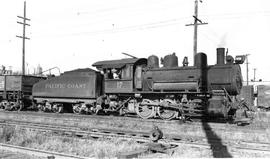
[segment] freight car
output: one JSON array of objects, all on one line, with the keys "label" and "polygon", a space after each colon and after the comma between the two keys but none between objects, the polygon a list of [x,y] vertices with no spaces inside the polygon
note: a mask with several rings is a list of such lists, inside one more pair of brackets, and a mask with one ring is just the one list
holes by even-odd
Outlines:
[{"label": "freight car", "polygon": [[101,113],[136,114],[140,117],[146,119],[156,117],[168,120],[176,117],[180,118],[199,117],[203,116],[227,118],[238,116],[245,113],[235,96],[239,94],[242,86],[242,77],[240,65],[244,62],[244,56],[237,56],[234,60],[231,56],[225,55],[225,48],[217,48],[217,63],[214,65],[207,65],[207,55],[203,53],[196,54],[194,66],[189,66],[186,56],[183,61],[183,66],[178,66],[178,59],[175,54],[167,55],[161,60],[164,67],[159,67],[159,58],[153,55],[147,58],[130,58],[118,60],[102,61],[92,64],[98,71],[87,69],[82,69],[66,72],[60,76],[35,84],[33,88],[33,97],[36,103],[41,110],[48,110],[56,112],[60,112],[64,108],[72,107],[74,113],[83,113],[96,114]]},{"label": "freight car", "polygon": [[20,110],[24,108],[32,105],[32,99],[30,98],[32,94],[32,85],[46,78],[42,77],[33,76],[25,75],[0,75],[0,109],[11,110]]}]

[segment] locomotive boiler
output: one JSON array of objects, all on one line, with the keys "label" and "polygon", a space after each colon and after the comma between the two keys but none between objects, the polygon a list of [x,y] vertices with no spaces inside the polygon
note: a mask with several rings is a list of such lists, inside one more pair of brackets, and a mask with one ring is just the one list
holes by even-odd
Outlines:
[{"label": "locomotive boiler", "polygon": [[66,72],[58,77],[37,83],[33,88],[33,97],[37,105],[43,110],[55,110],[58,112],[66,107],[71,107],[74,113],[85,113],[94,114],[102,113],[135,114],[144,119],[159,117],[168,120],[174,118],[179,118],[183,119],[191,117],[200,117],[202,116],[227,118],[234,117],[237,112],[240,108],[239,103],[235,97],[240,92],[242,85],[242,77],[240,65],[244,62],[244,56],[237,56],[235,59],[230,56],[225,54],[225,48],[217,48],[217,63],[213,65],[208,65],[207,60],[207,55],[203,53],[196,54],[195,59],[194,66],[188,66],[188,61],[186,56],[180,67],[178,63],[178,57],[174,54],[168,55],[161,59],[162,67],[159,66],[159,58],[154,55],[144,58],[130,58],[117,60],[101,61],[92,64],[98,71],[87,69],[82,69]]}]

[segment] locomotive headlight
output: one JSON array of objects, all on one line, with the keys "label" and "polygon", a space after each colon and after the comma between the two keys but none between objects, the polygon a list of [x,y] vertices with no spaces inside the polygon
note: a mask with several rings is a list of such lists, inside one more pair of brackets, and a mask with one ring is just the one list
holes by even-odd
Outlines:
[{"label": "locomotive headlight", "polygon": [[235,64],[243,64],[245,60],[245,56],[243,55],[239,55],[235,57]]}]

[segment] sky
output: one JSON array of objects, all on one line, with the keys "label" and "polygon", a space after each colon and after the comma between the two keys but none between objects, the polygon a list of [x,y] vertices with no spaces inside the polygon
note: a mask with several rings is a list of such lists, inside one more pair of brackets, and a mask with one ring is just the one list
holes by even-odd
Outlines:
[{"label": "sky", "polygon": [[[32,20],[28,22],[31,26],[26,27],[26,36],[30,38],[26,43],[26,72],[32,73],[37,65],[41,65],[44,70],[57,66],[62,72],[79,68],[92,67],[93,62],[104,60],[110,60],[128,57],[121,53],[124,52],[135,56],[146,58],[152,54],[162,57],[175,52],[181,65],[184,56],[187,56],[191,65],[193,62],[193,27],[184,25],[194,23],[194,0],[27,0],[27,18]],[[204,0],[199,5],[199,19],[209,24],[199,26],[198,33],[198,52],[203,52],[207,54],[208,58],[208,64],[216,64],[216,47],[227,47],[231,56],[249,54],[249,78],[253,80],[254,74],[253,68],[256,68],[256,79],[261,79],[264,81],[270,81],[270,56],[268,56],[270,31],[270,0]],[[0,48],[1,52],[0,65],[11,66],[13,70],[21,70],[22,56],[22,39],[16,38],[16,35],[22,35],[22,26],[15,21],[21,21],[17,16],[23,16],[23,4],[24,0],[0,0],[0,17],[1,21],[0,38]],[[246,78],[246,65],[241,65],[244,81]],[[59,72],[55,70],[56,75]]]}]

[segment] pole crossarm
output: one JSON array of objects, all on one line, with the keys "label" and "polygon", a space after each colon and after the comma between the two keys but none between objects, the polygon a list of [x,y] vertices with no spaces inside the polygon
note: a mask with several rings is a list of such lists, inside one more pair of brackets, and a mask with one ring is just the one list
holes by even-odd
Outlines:
[{"label": "pole crossarm", "polygon": [[[195,25],[205,25],[209,23],[199,23],[197,24]],[[194,26],[195,24],[194,23],[192,24],[187,24],[184,26]]]},{"label": "pole crossarm", "polygon": [[16,16],[19,18],[30,21],[31,19],[20,16]]},{"label": "pole crossarm", "polygon": [[30,38],[21,36],[16,35],[17,38],[20,38],[30,40]]},{"label": "pole crossarm", "polygon": [[25,23],[17,21],[18,25],[19,24],[30,26],[30,24]]}]

